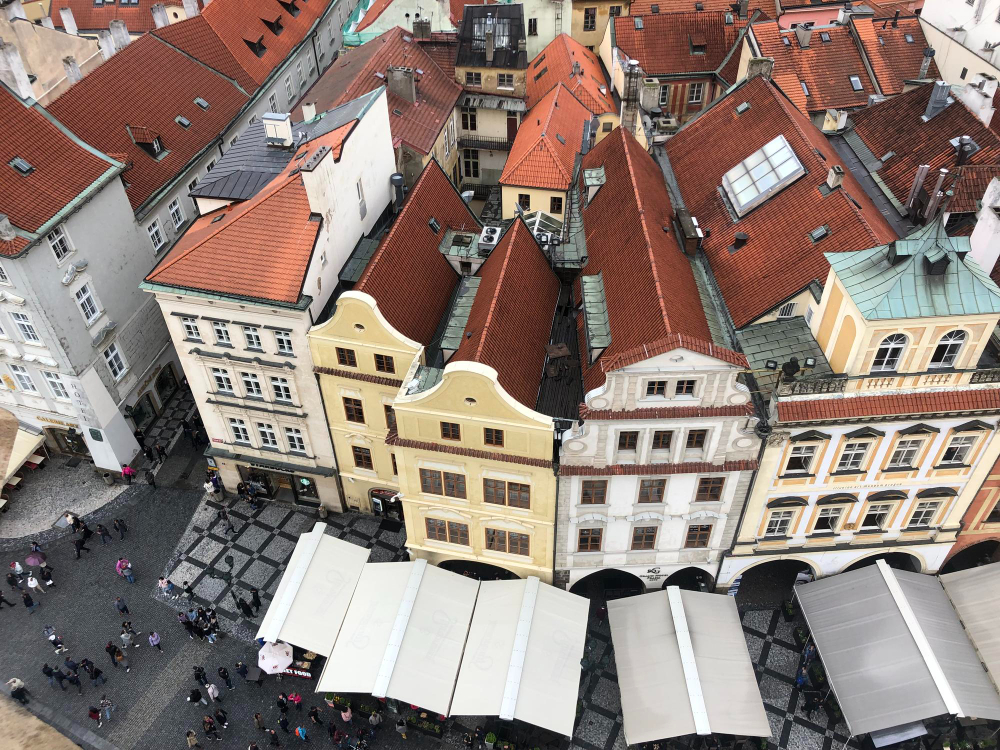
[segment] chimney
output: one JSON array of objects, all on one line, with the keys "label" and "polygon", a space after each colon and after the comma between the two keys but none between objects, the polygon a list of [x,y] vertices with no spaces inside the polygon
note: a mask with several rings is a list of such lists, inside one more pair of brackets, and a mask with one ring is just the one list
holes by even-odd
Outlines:
[{"label": "chimney", "polygon": [[485,48],[486,60],[488,63],[492,63],[494,59],[494,32],[492,28],[485,31]]},{"label": "chimney", "polygon": [[431,36],[431,21],[425,18],[423,19],[415,20],[413,23],[413,34],[415,38],[422,39],[429,39]]},{"label": "chimney", "polygon": [[969,158],[977,149],[970,136],[964,135],[959,138],[957,146],[957,156],[956,165],[960,166],[968,162]]},{"label": "chimney", "polygon": [[273,145],[287,148],[293,145],[293,141],[290,114],[286,113],[274,113],[268,112],[263,114],[261,118],[263,122],[265,130],[265,139],[268,145]]},{"label": "chimney", "polygon": [[897,9],[892,20],[891,24],[892,28],[898,28],[898,20],[900,16],[900,11],[901,10]]},{"label": "chimney", "polygon": [[404,200],[404,189],[405,179],[403,174],[399,173],[393,173],[390,177],[390,185],[392,190],[393,200],[393,211],[398,214],[402,208]]},{"label": "chimney", "polygon": [[811,24],[806,23],[804,24],[800,24],[795,28],[795,32],[800,48],[809,48],[812,32]]},{"label": "chimney", "polygon": [[745,246],[749,239],[749,235],[741,231],[735,232],[732,248],[732,252],[738,250]]},{"label": "chimney", "polygon": [[574,61],[572,67],[572,76],[579,76],[581,72],[581,67],[579,61]]},{"label": "chimney", "polygon": [[852,3],[848,2],[838,11],[837,23],[841,25],[846,25],[848,22],[852,14]]},{"label": "chimney", "polygon": [[114,55],[115,51],[115,46],[110,31],[100,30],[98,33],[98,41],[101,54],[105,61]]},{"label": "chimney", "polygon": [[950,97],[951,87],[946,81],[936,81],[933,85],[928,102],[926,106],[925,112],[922,118],[925,122],[930,120],[937,114],[945,109],[952,101]]},{"label": "chimney", "polygon": [[416,87],[413,68],[407,67],[394,67],[390,66],[386,78],[389,91],[412,104],[416,102]]},{"label": "chimney", "polygon": [[51,30],[54,30],[54,22],[50,16],[46,16],[41,19],[40,23],[42,26]]},{"label": "chimney", "polygon": [[34,98],[34,93],[18,49],[13,44],[7,43],[0,39],[0,79],[10,87],[17,95],[26,100]]},{"label": "chimney", "polygon": [[75,83],[81,80],[83,76],[80,68],[74,56],[68,56],[63,58],[63,62],[66,78],[71,84]]},{"label": "chimney", "polygon": [[931,192],[929,201],[923,213],[924,218],[931,219],[935,214],[943,194],[940,189],[949,173],[947,169],[941,168],[939,172],[934,188]]},{"label": "chimney", "polygon": [[767,57],[754,57],[749,60],[746,76],[747,80],[758,76],[770,81],[773,69],[774,59]]},{"label": "chimney", "polygon": [[156,28],[162,28],[169,25],[169,20],[165,5],[162,3],[157,3],[151,6],[151,12],[154,22]]},{"label": "chimney", "polygon": [[301,105],[303,121],[306,122],[312,120],[316,115],[316,104],[313,102],[306,102]]},{"label": "chimney", "polygon": [[60,8],[60,16],[66,33],[73,35],[78,35],[78,28],[71,8]]},{"label": "chimney", "polygon": [[905,205],[906,210],[909,215],[913,215],[920,190],[926,178],[930,166],[925,164],[919,166],[917,170],[909,193]]},{"label": "chimney", "polygon": [[117,52],[122,50],[129,44],[131,40],[125,21],[120,19],[114,19],[109,23],[109,28],[115,51]]},{"label": "chimney", "polygon": [[966,83],[958,95],[961,100],[985,126],[989,127],[995,110],[994,99],[998,85],[997,79],[989,74],[980,73],[975,76],[972,81]]},{"label": "chimney", "polygon": [[828,171],[827,183],[826,183],[831,190],[835,189],[841,186],[844,178],[844,169],[839,165],[833,165]]},{"label": "chimney", "polygon": [[200,14],[198,3],[198,0],[183,0],[183,6],[186,18],[192,18]]},{"label": "chimney", "polygon": [[5,8],[8,20],[13,21],[16,19],[28,20],[22,4],[21,0],[12,0]]},{"label": "chimney", "polygon": [[748,4],[749,0],[740,0],[739,4],[739,8],[738,15],[739,13],[739,18],[744,20],[748,18]]},{"label": "chimney", "polygon": [[926,79],[931,62],[935,54],[935,50],[931,47],[926,47],[923,52],[923,56],[918,78],[922,80]]},{"label": "chimney", "polygon": [[7,214],[0,213],[0,241],[4,241],[11,242],[16,238],[16,234]]},{"label": "chimney", "polygon": [[993,178],[987,188],[983,197],[982,206],[975,226],[970,238],[971,248],[969,255],[987,274],[991,273],[1000,255],[1000,179]]}]

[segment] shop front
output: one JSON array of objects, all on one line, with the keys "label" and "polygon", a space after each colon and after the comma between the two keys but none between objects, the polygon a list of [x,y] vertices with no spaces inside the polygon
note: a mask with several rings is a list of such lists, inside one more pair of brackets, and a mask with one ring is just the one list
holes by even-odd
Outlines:
[{"label": "shop front", "polygon": [[237,464],[241,480],[254,488],[258,498],[294,503],[309,507],[319,507],[320,503],[315,478],[305,475],[280,471],[257,464]]},{"label": "shop front", "polygon": [[335,470],[317,466],[301,466],[292,463],[233,453],[213,447],[206,449],[205,456],[210,469],[217,470],[226,490],[231,493],[236,493],[238,484],[242,483],[253,486],[258,499],[290,503],[311,508],[325,507],[330,511],[341,512],[342,508]]},{"label": "shop front", "polygon": [[400,494],[398,490],[381,488],[374,488],[369,491],[369,497],[373,513],[400,522],[403,520],[403,514],[402,505],[400,499]]}]

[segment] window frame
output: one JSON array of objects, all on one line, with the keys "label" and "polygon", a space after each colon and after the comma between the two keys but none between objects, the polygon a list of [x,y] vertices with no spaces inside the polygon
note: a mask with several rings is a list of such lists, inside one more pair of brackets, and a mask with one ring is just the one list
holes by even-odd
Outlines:
[{"label": "window frame", "polygon": [[[672,442],[673,430],[654,430],[652,436],[651,450],[656,451],[670,451],[672,447]],[[663,436],[666,437],[665,442]]]},{"label": "window frame", "polygon": [[584,14],[582,31],[587,32],[592,32],[596,30],[596,24],[598,7],[584,7]]},{"label": "window frame", "polygon": [[349,367],[358,368],[356,354],[354,350],[341,347],[336,347],[335,349],[338,362],[339,365]]},{"label": "window frame", "polygon": [[666,392],[668,381],[666,380],[647,380],[646,385],[645,398],[656,397],[666,397]]},{"label": "window frame", "polygon": [[529,18],[528,21],[528,36],[538,36],[537,23],[537,18]]},{"label": "window frame", "polygon": [[481,72],[470,71],[466,71],[465,76],[465,85],[467,86],[481,88],[482,86],[482,76]]},{"label": "window frame", "polygon": [[[815,464],[819,446],[811,443],[791,444],[781,476],[789,475],[806,476],[813,476],[812,470]],[[803,468],[792,468],[793,458],[805,467]]]},{"label": "window frame", "polygon": [[294,348],[292,342],[290,331],[275,331],[272,333],[274,333],[276,353],[285,356],[294,356]]},{"label": "window frame", "polygon": [[374,355],[375,371],[391,374],[395,374],[394,360],[394,356],[376,353]]},{"label": "window frame", "polygon": [[[708,429],[702,429],[689,429],[685,437],[685,451],[699,451],[703,452],[707,449],[709,434]],[[692,445],[692,441],[696,442],[700,441],[700,445]]]},{"label": "window frame", "polygon": [[306,447],[303,432],[299,427],[284,426],[284,432],[289,452],[298,454],[307,455]]},{"label": "window frame", "polygon": [[[260,328],[253,326],[245,326],[241,326],[247,351],[248,350],[259,351],[263,351],[262,341],[260,335]],[[252,344],[252,340],[256,342],[256,345]]]},{"label": "window frame", "polygon": [[239,373],[244,392],[246,397],[263,399],[263,389],[258,376],[256,373],[242,371]]},{"label": "window frame", "polygon": [[43,378],[52,395],[56,400],[69,401],[70,397],[68,390],[62,380],[60,373],[53,371],[41,370]]},{"label": "window frame", "polygon": [[[941,509],[943,502],[940,500],[931,499],[927,500],[919,500],[914,504],[903,530],[909,529],[935,526],[934,522]],[[920,522],[914,523],[918,518]]]},{"label": "window frame", "polygon": [[594,528],[584,528],[578,529],[577,538],[577,545],[576,552],[581,553],[594,552],[598,552],[602,551],[604,529],[600,527]]},{"label": "window frame", "polygon": [[581,484],[580,505],[603,505],[607,504],[607,500],[608,480],[584,479]]},{"label": "window frame", "polygon": [[11,317],[18,332],[24,342],[30,344],[42,345],[42,341],[38,334],[36,329],[29,314],[21,311],[15,311],[10,313]]},{"label": "window frame", "polygon": [[514,73],[497,73],[497,89],[512,90],[515,88]]},{"label": "window frame", "polygon": [[484,444],[493,447],[504,447],[504,430],[498,428],[484,427]]},{"label": "window frame", "polygon": [[[821,532],[822,533],[838,533],[845,516],[845,506],[841,505],[829,505],[819,507],[814,518],[811,533]],[[821,519],[829,519],[832,517],[833,519],[828,526],[821,528],[820,525]]]},{"label": "window frame", "polygon": [[154,252],[159,252],[167,243],[164,235],[160,227],[158,218],[154,218],[146,227],[147,234]]},{"label": "window frame", "polygon": [[[275,402],[293,403],[289,379],[278,376],[270,376],[269,380],[274,398]],[[287,391],[287,398],[282,395],[279,396],[279,388],[282,392]],[[279,384],[274,381],[284,381]]]},{"label": "window frame", "polygon": [[[912,471],[918,468],[919,459],[927,441],[922,438],[900,437],[893,446],[885,466],[885,471]],[[900,451],[912,451],[910,463],[904,464],[895,463],[894,459]],[[904,443],[908,445],[905,449],[901,447]]]},{"label": "window frame", "polygon": [[[867,531],[874,530],[885,531],[888,525],[891,521],[896,501],[876,501],[874,502],[868,502],[859,519],[857,529],[860,531]],[[867,518],[872,514],[877,515],[883,515],[882,520],[877,524],[872,526],[866,525]]]},{"label": "window frame", "polygon": [[647,477],[639,479],[638,493],[636,502],[639,504],[662,504],[666,502],[666,495],[667,479],[659,477]]},{"label": "window frame", "polygon": [[18,387],[20,391],[38,395],[39,391],[28,369],[22,365],[15,363],[9,363],[8,366]]},{"label": "window frame", "polygon": [[168,204],[167,209],[175,229],[180,229],[186,220],[182,206],[179,197],[174,199]]},{"label": "window frame", "polygon": [[276,432],[273,425],[265,422],[257,422],[256,425],[258,438],[260,442],[261,448],[266,448],[275,449],[279,448],[279,444]]},{"label": "window frame", "polygon": [[[949,467],[964,466],[969,466],[967,460],[974,451],[978,444],[979,440],[978,436],[973,434],[958,433],[950,436],[941,456],[940,465]],[[953,455],[952,460],[948,460],[948,454],[954,447],[959,455],[958,461]],[[959,442],[963,443],[956,448],[955,444]],[[963,448],[965,452],[961,452]]]},{"label": "window frame", "polygon": [[211,373],[215,387],[214,392],[235,395],[235,391],[230,373],[227,368],[211,367]]},{"label": "window frame", "polygon": [[342,396],[342,401],[344,408],[345,416],[345,420],[357,424],[366,424],[364,412],[364,405],[362,399],[349,396]]},{"label": "window frame", "polygon": [[[694,502],[722,502],[723,498],[723,494],[726,486],[726,477],[710,476],[712,477],[700,477],[696,486]],[[708,483],[707,487],[702,486]],[[703,494],[707,496],[702,497]]]},{"label": "window frame", "polygon": [[[928,369],[944,369],[953,368],[968,339],[967,333],[959,328],[943,334],[935,346],[928,364]],[[952,336],[953,340],[946,340]]]},{"label": "window frame", "polygon": [[245,420],[234,417],[229,417],[228,422],[234,443],[242,445],[251,445],[249,434]]},{"label": "window frame", "polygon": [[714,524],[691,524],[686,527],[685,532],[683,549],[706,549],[710,547],[711,536],[714,529]]},{"label": "window frame", "polygon": [[[52,252],[56,259],[58,265],[60,265],[76,250],[67,231],[64,223],[56,226],[46,235],[46,239]],[[57,245],[64,247],[62,253],[57,249]],[[57,235],[54,240],[53,235]]]},{"label": "window frame", "polygon": [[[101,316],[102,312],[99,307],[89,281],[80,286],[74,293],[74,298],[87,326],[91,325]],[[92,314],[88,314],[88,305],[92,310]]]},{"label": "window frame", "polygon": [[704,82],[694,82],[689,85],[687,104],[701,104],[704,100]]},{"label": "window frame", "polygon": [[[870,373],[897,373],[908,343],[908,338],[905,334],[894,333],[883,337],[876,348],[870,369]],[[881,356],[881,365],[879,362]]]},{"label": "window frame", "polygon": [[[846,439],[842,448],[836,464],[835,473],[845,473],[849,472],[862,473],[865,471],[865,463],[872,445],[871,440]],[[845,466],[845,459],[850,455],[852,460],[858,456],[858,447],[860,447],[860,458],[857,458],[857,466]]]},{"label": "window frame", "polygon": [[549,213],[554,215],[563,213],[563,198],[560,196],[550,196],[550,209]]},{"label": "window frame", "polygon": [[212,327],[216,345],[230,347],[232,346],[231,336],[227,324],[221,321],[212,321]]},{"label": "window frame", "polygon": [[[120,382],[128,372],[129,366],[125,357],[120,351],[117,346],[117,342],[111,342],[102,352],[105,362],[115,382]],[[117,365],[113,363],[117,361]]]},{"label": "window frame", "polygon": [[[629,551],[648,551],[655,550],[658,533],[658,526],[654,525],[652,526],[633,526],[632,531]],[[650,538],[650,531],[652,534]]]},{"label": "window frame", "polygon": [[617,452],[633,452],[637,451],[639,431],[635,430],[619,430],[617,437]]},{"label": "window frame", "polygon": [[675,382],[674,396],[687,396],[696,397],[697,379],[680,379]]},{"label": "window frame", "polygon": [[201,335],[200,328],[196,317],[189,316],[185,316],[180,318],[180,319],[185,336],[185,340],[190,340],[203,343],[203,339]]},{"label": "window frame", "polygon": [[458,423],[442,421],[439,422],[441,439],[453,441],[461,441],[461,425]]},{"label": "window frame", "polygon": [[795,519],[797,511],[794,509],[784,509],[780,508],[770,510],[766,517],[762,534],[764,538],[773,537],[786,537],[791,535],[792,525]]},{"label": "window frame", "polygon": [[369,448],[363,446],[351,445],[352,457],[355,469],[360,469],[370,471],[374,471],[373,457]]}]

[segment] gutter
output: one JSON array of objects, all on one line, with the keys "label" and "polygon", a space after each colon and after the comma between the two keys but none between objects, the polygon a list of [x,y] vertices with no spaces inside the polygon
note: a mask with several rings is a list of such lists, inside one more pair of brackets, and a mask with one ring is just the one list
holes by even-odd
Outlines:
[{"label": "gutter", "polygon": [[246,303],[270,308],[277,307],[298,311],[307,310],[313,301],[311,296],[303,295],[297,303],[292,303],[254,298],[237,295],[231,295],[216,293],[147,281],[143,281],[138,288],[144,291],[154,293],[180,294],[210,300]]}]

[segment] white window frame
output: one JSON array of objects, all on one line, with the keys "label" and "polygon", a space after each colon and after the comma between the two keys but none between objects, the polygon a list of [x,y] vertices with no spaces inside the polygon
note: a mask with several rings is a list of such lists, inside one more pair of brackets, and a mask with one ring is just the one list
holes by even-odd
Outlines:
[{"label": "white window frame", "polygon": [[290,73],[284,78],[284,83],[286,94],[287,99],[290,108],[293,101],[292,77]]},{"label": "white window frame", "polygon": [[[897,441],[886,467],[889,470],[896,470],[911,469],[915,468],[914,463],[924,445],[924,440],[916,438],[904,438]],[[897,456],[902,457],[908,457],[908,461],[905,463],[897,461]]]},{"label": "white window frame", "polygon": [[228,327],[223,321],[212,321],[213,330],[216,340],[216,345],[231,346],[232,343]]},{"label": "white window frame", "polygon": [[305,443],[301,429],[287,426],[284,429],[289,452],[307,454]]},{"label": "white window frame", "polygon": [[274,331],[274,335],[276,348],[278,354],[289,355],[294,355],[294,351],[290,333],[286,331]]},{"label": "white window frame", "polygon": [[[836,532],[842,519],[844,510],[843,506],[824,506],[819,509],[813,528],[813,532],[820,531],[831,531]],[[820,527],[821,519],[829,519],[829,526]]]},{"label": "white window frame", "polygon": [[267,423],[259,422],[256,424],[258,437],[260,441],[261,447],[270,448],[280,448],[276,434],[273,425]]},{"label": "white window frame", "polygon": [[933,521],[939,510],[941,505],[941,501],[918,501],[907,523],[907,528],[926,526],[931,526]]},{"label": "white window frame", "polygon": [[887,336],[880,342],[872,362],[871,372],[893,372],[897,371],[907,346],[908,340],[904,334],[896,333]]},{"label": "white window frame", "polygon": [[197,319],[193,317],[182,317],[181,320],[186,339],[191,339],[199,341],[203,341]]},{"label": "white window frame", "polygon": [[22,312],[12,312],[11,317],[22,338],[26,343],[37,344],[41,344],[41,340],[32,322],[30,315]]},{"label": "white window frame", "polygon": [[115,382],[119,382],[124,377],[128,371],[128,363],[118,348],[116,342],[113,342],[102,351],[107,366]]},{"label": "white window frame", "polygon": [[242,326],[242,330],[244,337],[247,349],[258,350],[263,351],[262,342],[260,336],[259,328],[252,326]]},{"label": "white window frame", "polygon": [[84,318],[87,325],[89,326],[100,317],[101,311],[89,283],[84,284],[73,294],[80,311]]},{"label": "white window frame", "polygon": [[158,219],[154,219],[146,228],[151,244],[155,252],[158,252],[166,243],[166,241],[159,225]]},{"label": "white window frame", "polygon": [[[877,502],[869,504],[860,522],[860,529],[876,529],[884,530],[886,524],[890,519],[893,508],[893,503],[889,502]],[[882,516],[875,525],[866,525],[867,518],[873,514],[877,517]]]},{"label": "white window frame", "polygon": [[235,394],[231,376],[228,370],[224,368],[212,367],[211,372],[216,392],[230,394]]},{"label": "white window frame", "polygon": [[7,285],[11,285],[11,283],[4,267],[0,264],[0,284]]},{"label": "white window frame", "polygon": [[272,91],[268,97],[268,101],[270,112],[274,113],[278,113],[278,108],[276,96],[276,92]]},{"label": "white window frame", "polygon": [[295,66],[296,73],[296,77],[298,89],[301,89],[304,83],[304,77],[302,71],[301,61],[296,61]]},{"label": "white window frame", "polygon": [[179,198],[176,198],[169,203],[167,208],[175,229],[179,229],[184,224],[185,216]]},{"label": "white window frame", "polygon": [[65,385],[62,381],[59,373],[50,371],[42,370],[41,373],[50,391],[55,399],[60,400],[69,401],[70,397],[67,389]]},{"label": "white window frame", "polygon": [[699,104],[703,102],[704,94],[704,83],[700,82],[689,84],[688,99],[688,104]]},{"label": "white window frame", "polygon": [[790,510],[782,509],[780,510],[772,510],[769,515],[764,530],[764,536],[787,536],[790,530],[791,524],[795,516],[795,510]]},{"label": "white window frame", "polygon": [[[975,447],[978,439],[975,435],[960,434],[952,436],[942,456],[941,463],[945,465],[967,465],[967,459],[969,455]],[[948,458],[949,452],[953,453],[950,459]]]},{"label": "white window frame", "polygon": [[292,397],[289,379],[277,376],[271,376],[270,381],[273,395],[275,401],[279,401],[291,403]]},{"label": "white window frame", "polygon": [[[786,464],[784,474],[809,474],[816,457],[817,449],[817,445],[793,445],[790,450]],[[804,468],[797,468],[795,469],[789,468],[793,458],[801,459],[804,464]]]},{"label": "white window frame", "polygon": [[228,421],[233,438],[234,443],[246,445],[251,445],[250,440],[249,433],[244,420],[234,417],[230,417]]},{"label": "white window frame", "polygon": [[498,78],[497,89],[513,90],[515,88],[514,77],[514,73],[498,73]]},{"label": "white window frame", "polygon": [[658,103],[661,108],[668,105],[669,101],[670,89],[670,85],[669,84],[665,85],[661,85],[659,89],[658,96]]},{"label": "white window frame", "polygon": [[51,249],[58,263],[62,263],[67,257],[73,253],[75,249],[69,237],[64,224],[60,224],[47,234],[46,238]]},{"label": "white window frame", "polygon": [[38,394],[38,390],[26,367],[15,364],[9,364],[10,370],[18,387],[21,391]]},{"label": "white window frame", "polygon": [[246,372],[241,372],[240,375],[246,396],[258,398],[263,398],[263,390],[258,375],[254,373]]},{"label": "white window frame", "polygon": [[194,190],[197,186],[199,182],[198,178],[197,177],[192,180],[192,181],[188,183],[188,191],[190,192]]},{"label": "white window frame", "polygon": [[861,470],[863,466],[870,444],[865,441],[850,440],[846,442],[839,458],[836,470],[836,472]]},{"label": "white window frame", "polygon": [[964,330],[954,330],[947,333],[940,339],[933,352],[928,368],[949,368],[953,367],[968,337]]}]

